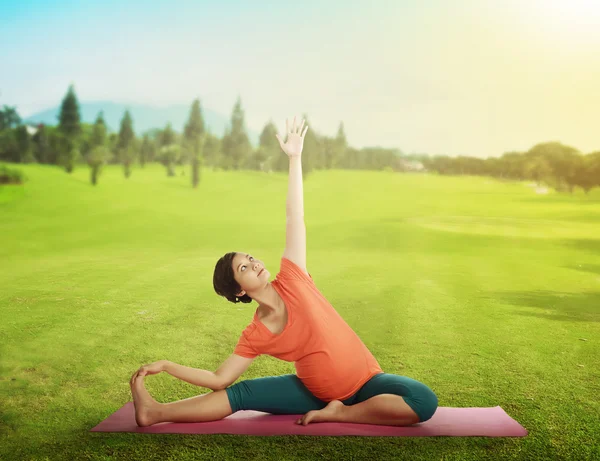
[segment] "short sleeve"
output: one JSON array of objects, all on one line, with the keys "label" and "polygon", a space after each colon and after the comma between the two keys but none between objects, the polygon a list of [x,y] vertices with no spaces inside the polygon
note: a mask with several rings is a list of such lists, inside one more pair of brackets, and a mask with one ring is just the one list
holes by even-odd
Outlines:
[{"label": "short sleeve", "polygon": [[246,336],[245,330],[240,336],[239,340],[237,344],[234,349],[234,354],[239,355],[246,358],[254,358],[260,355],[252,346],[248,340]]},{"label": "short sleeve", "polygon": [[287,279],[292,279],[305,281],[309,283],[314,284],[314,282],[310,273],[307,275],[302,268],[292,261],[284,257],[281,257],[280,271],[277,275],[278,278]]}]

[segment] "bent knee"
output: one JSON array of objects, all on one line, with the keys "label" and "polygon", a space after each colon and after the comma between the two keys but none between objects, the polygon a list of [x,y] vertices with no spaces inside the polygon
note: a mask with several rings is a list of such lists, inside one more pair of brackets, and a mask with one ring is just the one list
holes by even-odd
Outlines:
[{"label": "bent knee", "polygon": [[416,400],[416,404],[414,410],[418,414],[420,421],[418,422],[424,422],[432,418],[436,411],[438,407],[438,399],[436,395],[432,390],[425,386],[425,388],[420,391],[418,397],[414,400]]}]

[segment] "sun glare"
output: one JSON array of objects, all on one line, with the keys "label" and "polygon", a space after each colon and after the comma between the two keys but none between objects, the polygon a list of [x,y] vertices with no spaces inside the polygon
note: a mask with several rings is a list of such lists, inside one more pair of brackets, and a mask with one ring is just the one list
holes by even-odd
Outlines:
[{"label": "sun glare", "polygon": [[[600,27],[600,0],[547,0],[539,1],[539,0],[529,5],[535,5],[535,10],[541,16],[551,18],[555,20],[560,24],[569,28],[586,27],[591,26]],[[527,6],[527,1],[522,3]]]},{"label": "sun glare", "polygon": [[548,8],[552,8],[561,13],[574,17],[587,16],[594,13],[597,15],[600,10],[600,2],[597,0],[545,0],[544,3]]},{"label": "sun glare", "polygon": [[527,20],[527,24],[542,34],[546,43],[559,44],[559,48],[574,50],[587,50],[591,51],[600,45],[600,0],[534,0],[530,1],[519,1],[516,5]]}]

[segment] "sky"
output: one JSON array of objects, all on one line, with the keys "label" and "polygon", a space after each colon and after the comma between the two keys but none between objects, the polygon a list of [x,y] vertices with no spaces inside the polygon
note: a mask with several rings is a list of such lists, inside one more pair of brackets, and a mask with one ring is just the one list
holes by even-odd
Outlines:
[{"label": "sky", "polygon": [[306,114],[317,133],[335,136],[342,121],[350,147],[380,146],[399,149],[405,153],[497,157],[508,151],[525,151],[540,142],[558,141],[587,153],[600,149],[600,0],[305,0],[301,2],[272,1],[118,1],[0,0],[0,105],[16,106],[21,118],[58,105],[72,82],[80,102],[105,100],[156,105],[189,104],[198,97],[203,109],[209,108],[229,118],[238,95],[242,102],[246,125],[259,133],[271,119],[285,133],[285,119]]}]

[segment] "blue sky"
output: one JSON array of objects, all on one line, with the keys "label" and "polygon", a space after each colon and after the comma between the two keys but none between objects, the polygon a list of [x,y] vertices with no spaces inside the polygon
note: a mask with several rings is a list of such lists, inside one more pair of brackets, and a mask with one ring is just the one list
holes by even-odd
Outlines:
[{"label": "blue sky", "polygon": [[342,120],[350,144],[357,148],[377,145],[433,154],[495,156],[511,150],[525,150],[539,142],[558,140],[586,152],[600,149],[597,126],[600,89],[600,2],[593,0],[535,0],[309,1],[298,2],[264,1],[126,2],[0,1],[0,104],[15,105],[22,117],[59,104],[70,83],[74,83],[80,101],[137,102],[158,105],[189,103],[198,96],[203,106],[229,116],[238,94],[242,99],[247,125],[258,132],[271,118],[283,132],[286,118],[306,113],[318,132],[334,136]]}]

